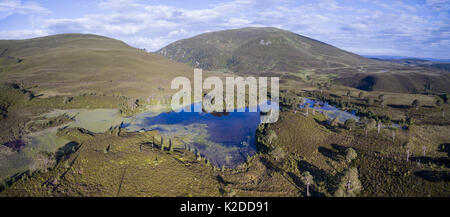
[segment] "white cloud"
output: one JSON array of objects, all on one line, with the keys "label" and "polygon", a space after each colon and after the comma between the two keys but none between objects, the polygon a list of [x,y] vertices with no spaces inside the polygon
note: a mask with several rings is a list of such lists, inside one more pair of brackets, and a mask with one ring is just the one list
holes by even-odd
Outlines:
[{"label": "white cloud", "polygon": [[156,50],[162,47],[166,44],[170,42],[168,39],[165,39],[161,37],[156,38],[140,37],[130,38],[129,42],[133,44],[138,44],[147,49],[154,50]]},{"label": "white cloud", "polygon": [[4,1],[0,1],[0,20],[14,14],[26,15],[30,14],[45,15],[50,13],[50,11],[36,3],[32,2],[25,2],[25,3],[19,0],[2,0]]},{"label": "white cloud", "polygon": [[169,32],[168,36],[169,38],[181,36],[188,36],[189,34],[189,32],[183,29],[179,29],[181,30],[176,30]]},{"label": "white cloud", "polygon": [[0,38],[3,39],[25,39],[44,36],[51,34],[48,31],[44,30],[10,30],[8,31],[0,31]]},{"label": "white cloud", "polygon": [[252,23],[250,20],[238,18],[231,18],[229,19],[225,19],[225,24],[224,22],[223,26],[234,27],[243,27],[247,26]]}]

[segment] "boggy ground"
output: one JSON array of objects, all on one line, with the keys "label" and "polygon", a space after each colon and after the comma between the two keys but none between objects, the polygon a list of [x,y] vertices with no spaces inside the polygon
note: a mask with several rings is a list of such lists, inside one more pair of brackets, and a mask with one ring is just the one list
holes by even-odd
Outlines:
[{"label": "boggy ground", "polygon": [[[448,103],[439,108],[433,105],[435,96],[398,94],[386,94],[388,103],[384,106],[375,103],[370,104],[353,92],[350,97],[346,96],[347,89],[338,87],[320,93],[313,90],[299,91],[282,91],[282,109],[277,123],[259,126],[257,135],[259,154],[248,158],[247,162],[234,169],[214,168],[208,161],[192,152],[182,149],[171,149],[167,139],[161,151],[161,139],[157,131],[128,133],[115,128],[105,133],[93,133],[80,128],[62,129],[57,134],[71,142],[67,152],[56,159],[56,166],[47,172],[39,171],[21,176],[0,192],[0,196],[203,196],[307,196],[305,176],[306,171],[313,177],[310,181],[310,196],[450,196],[449,173],[449,162],[450,126],[446,118],[440,118],[441,108],[448,113]],[[343,109],[355,109],[363,115],[376,119],[389,126],[392,122],[406,125],[406,129],[381,128],[380,133],[373,127],[366,130],[359,122],[350,130],[343,123],[332,127],[323,114],[309,112],[308,116],[294,106],[299,95],[339,102],[337,106]],[[122,103],[121,98],[102,96],[80,96],[73,101],[94,98],[92,102],[80,103],[80,107],[104,103],[101,107],[116,106]],[[16,101],[17,109],[28,109],[36,113],[41,106],[32,106],[40,101],[47,102],[54,99],[57,108],[78,107],[74,104],[62,104],[62,98],[53,98],[41,99],[37,98],[20,104]],[[356,168],[356,180],[351,179],[355,187],[360,182],[360,187],[346,191],[350,168]],[[416,98],[420,98],[422,105],[412,109],[409,103]],[[364,92],[365,97],[376,98],[379,94],[372,92]],[[4,121],[14,116],[14,109],[9,109]],[[348,152],[351,147],[357,154],[349,159]],[[173,147],[182,147],[177,140],[171,140]],[[60,117],[53,122],[64,123],[64,117]],[[408,123],[402,123],[408,117],[413,117]],[[343,185],[345,194],[338,194]],[[39,128],[43,125],[27,125]],[[396,137],[392,138],[394,130]]]},{"label": "boggy ground", "polygon": [[59,161],[55,168],[47,172],[39,172],[15,182],[12,186],[1,192],[1,196],[158,196],[231,196],[235,195],[282,196],[297,195],[298,191],[283,174],[267,167],[265,156],[255,156],[249,164],[234,170],[214,168],[204,159],[197,156],[193,153],[183,149],[170,150],[170,144],[164,144],[164,150],[161,149],[160,138],[155,130],[142,133],[131,133],[112,131],[100,134],[95,134],[78,128],[62,129],[58,134],[63,137],[77,142],[77,150]]}]

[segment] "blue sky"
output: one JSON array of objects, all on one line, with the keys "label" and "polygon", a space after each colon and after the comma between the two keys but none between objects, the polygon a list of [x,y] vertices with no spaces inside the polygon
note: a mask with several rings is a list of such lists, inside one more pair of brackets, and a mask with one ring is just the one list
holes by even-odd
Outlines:
[{"label": "blue sky", "polygon": [[92,33],[120,39],[133,46],[154,51],[176,40],[194,36],[204,32],[252,26],[271,26],[284,29],[325,42],[343,49],[363,55],[383,55],[440,58],[450,59],[450,0],[373,1],[365,0],[310,0],[228,0],[223,1],[189,0],[154,0],[150,1],[136,0],[48,0],[44,1],[12,0],[0,0],[0,39],[21,39],[63,33]]}]

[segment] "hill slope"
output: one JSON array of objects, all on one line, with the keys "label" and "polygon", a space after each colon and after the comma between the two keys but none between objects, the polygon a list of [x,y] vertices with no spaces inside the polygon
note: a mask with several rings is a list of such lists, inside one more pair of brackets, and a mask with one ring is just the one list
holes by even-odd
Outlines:
[{"label": "hill slope", "polygon": [[266,28],[248,28],[228,30],[202,34],[191,38],[178,41],[171,44],[156,52],[171,59],[205,69],[225,71],[258,73],[259,72],[273,72],[277,71],[284,72],[296,72],[303,69],[320,68],[330,68],[353,67],[373,63],[372,61],[363,57],[345,51],[324,43],[287,31],[275,28],[268,27]]},{"label": "hill slope", "polygon": [[119,94],[138,96],[147,96],[152,93],[157,93],[161,95],[165,95],[171,80],[177,76],[182,75],[188,76],[193,74],[193,69],[183,64],[173,62],[161,56],[143,51],[129,46],[123,42],[109,38],[95,35],[75,34],[64,34],[24,40],[0,40],[0,82],[22,82],[28,87],[32,87],[33,92],[51,95],[88,93]]},{"label": "hill slope", "polygon": [[343,76],[334,80],[344,85],[352,87],[362,90],[373,91],[397,92],[400,93],[422,93],[426,92],[445,93],[449,93],[450,89],[449,85],[450,81],[450,74],[444,74],[411,72],[409,73],[384,73],[364,74],[362,73]]}]

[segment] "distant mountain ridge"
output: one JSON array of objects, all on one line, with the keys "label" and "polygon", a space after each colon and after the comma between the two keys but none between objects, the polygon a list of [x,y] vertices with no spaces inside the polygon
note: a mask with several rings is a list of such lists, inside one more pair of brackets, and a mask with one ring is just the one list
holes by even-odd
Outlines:
[{"label": "distant mountain ridge", "polygon": [[206,33],[187,39],[179,40],[155,52],[176,61],[188,64],[192,66],[210,70],[228,71],[246,73],[273,72],[297,72],[302,69],[319,68],[340,68],[353,67],[375,63],[373,61],[361,56],[345,51],[322,42],[287,31],[271,27],[264,27],[260,28],[252,27],[228,30]]},{"label": "distant mountain ridge", "polygon": [[385,60],[399,60],[403,59],[418,60],[435,62],[439,62],[450,63],[450,59],[446,59],[428,58],[417,57],[401,56],[395,56],[377,55],[361,55],[363,56],[370,59]]},{"label": "distant mountain ridge", "polygon": [[393,59],[387,58],[388,59],[380,58],[370,58],[379,61],[381,61],[399,64],[407,66],[419,67],[430,68],[445,71],[450,71],[450,60],[447,61],[443,59],[439,60],[433,59],[407,58],[391,58]]}]

